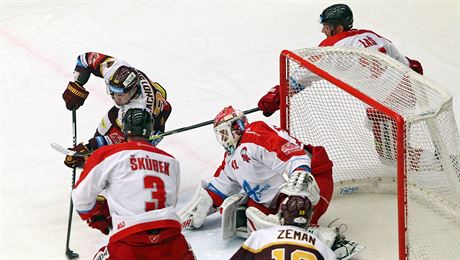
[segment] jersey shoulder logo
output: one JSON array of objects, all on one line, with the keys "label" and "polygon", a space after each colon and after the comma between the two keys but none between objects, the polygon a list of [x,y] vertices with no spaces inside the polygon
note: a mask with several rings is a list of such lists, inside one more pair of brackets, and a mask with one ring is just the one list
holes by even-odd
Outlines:
[{"label": "jersey shoulder logo", "polygon": [[281,150],[284,154],[289,155],[291,153],[297,152],[302,150],[302,148],[298,145],[294,144],[290,142],[288,142],[283,145],[282,144]]},{"label": "jersey shoulder logo", "polygon": [[240,151],[240,154],[243,160],[244,161],[248,163],[250,163],[250,159],[251,160],[249,156],[247,154],[247,147],[243,147]]}]

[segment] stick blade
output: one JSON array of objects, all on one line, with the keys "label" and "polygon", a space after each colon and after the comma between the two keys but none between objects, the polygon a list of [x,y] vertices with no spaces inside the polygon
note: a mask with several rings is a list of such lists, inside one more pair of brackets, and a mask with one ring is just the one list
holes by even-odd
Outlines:
[{"label": "stick blade", "polygon": [[76,253],[70,249],[67,249],[66,251],[66,255],[68,259],[74,259],[79,257],[79,255],[80,254]]},{"label": "stick blade", "polygon": [[55,150],[58,152],[59,152],[66,155],[72,155],[76,152],[75,151],[71,151],[66,148],[63,146],[57,143],[51,143],[50,146]]}]

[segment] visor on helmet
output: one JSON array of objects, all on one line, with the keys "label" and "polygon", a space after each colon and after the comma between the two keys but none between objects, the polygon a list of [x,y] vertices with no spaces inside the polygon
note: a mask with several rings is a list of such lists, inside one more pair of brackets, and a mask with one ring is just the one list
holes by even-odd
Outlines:
[{"label": "visor on helmet", "polygon": [[127,93],[133,89],[134,87],[138,85],[139,81],[138,75],[137,75],[136,71],[131,71],[122,82],[114,82],[111,79],[107,85],[108,92],[111,94],[123,94]]}]

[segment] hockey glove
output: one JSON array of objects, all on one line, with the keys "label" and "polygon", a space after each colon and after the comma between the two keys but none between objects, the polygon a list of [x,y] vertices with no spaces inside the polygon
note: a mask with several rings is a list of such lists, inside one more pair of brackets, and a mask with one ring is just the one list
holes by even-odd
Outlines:
[{"label": "hockey glove", "polygon": [[277,85],[274,87],[258,101],[258,108],[262,110],[264,116],[268,117],[270,116],[280,108],[280,96],[279,85]]},{"label": "hockey glove", "polygon": [[320,199],[320,190],[318,185],[315,179],[310,172],[308,172],[302,169],[295,169],[291,174],[287,180],[287,183],[283,184],[280,192],[289,196],[294,195],[307,197],[315,207]]},{"label": "hockey glove", "polygon": [[83,168],[84,164],[85,164],[86,160],[89,156],[89,154],[90,150],[82,143],[81,143],[76,146],[72,148],[69,148],[69,150],[75,151],[79,153],[88,153],[88,155],[84,156],[75,156],[67,155],[65,159],[64,163],[67,167],[72,168],[74,167]]},{"label": "hockey glove", "polygon": [[66,107],[68,110],[77,109],[84,104],[84,102],[87,97],[89,93],[89,92],[85,90],[86,89],[78,84],[79,83],[73,82],[69,82],[62,96],[66,104]]},{"label": "hockey glove", "polygon": [[410,59],[411,58],[406,57],[406,58],[409,62],[409,67],[413,70],[421,75],[423,75],[423,69],[421,63],[419,61]]},{"label": "hockey glove", "polygon": [[100,230],[103,234],[108,235],[110,231],[112,228],[112,221],[108,205],[106,198],[100,195],[98,195],[96,199],[96,202],[94,214],[90,216],[90,217],[86,219],[87,224],[92,228]]}]

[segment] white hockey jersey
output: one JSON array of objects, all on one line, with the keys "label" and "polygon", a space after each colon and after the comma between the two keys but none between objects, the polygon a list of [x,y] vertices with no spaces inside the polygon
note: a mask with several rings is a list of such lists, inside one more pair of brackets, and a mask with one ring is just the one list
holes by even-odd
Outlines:
[{"label": "white hockey jersey", "polygon": [[328,46],[333,46],[337,47],[346,46],[360,48],[365,48],[383,53],[384,53],[404,64],[409,67],[409,62],[406,57],[399,52],[392,42],[381,36],[369,30],[355,30],[345,31],[338,34],[330,37],[322,41],[319,46],[321,47]]},{"label": "white hockey jersey", "polygon": [[281,129],[269,126],[260,120],[249,124],[241,138],[239,145],[232,154],[226,154],[222,164],[215,175],[207,185],[207,189],[215,193],[224,199],[243,190],[254,202],[261,204],[268,208],[275,205],[271,205],[272,201],[277,197],[280,187],[285,181],[283,177],[284,172],[289,174],[298,167],[302,166],[309,170],[311,163],[311,159],[304,148],[304,144],[292,137],[285,131]]},{"label": "white hockey jersey", "polygon": [[72,197],[75,208],[79,213],[86,213],[92,210],[96,201],[96,196],[103,191],[108,203],[113,225],[110,241],[115,241],[140,231],[159,228],[174,227],[180,227],[179,220],[174,208],[177,200],[180,178],[179,162],[172,156],[146,142],[138,141],[133,141],[125,143],[102,147],[94,152],[88,159],[79,179],[72,192]]},{"label": "white hockey jersey", "polygon": [[[150,112],[155,121],[154,130],[159,130],[164,131],[164,125],[170,112],[166,115],[162,113],[165,107],[171,106],[166,100],[167,96],[166,90],[158,83],[151,81],[143,72],[139,71],[138,75],[140,79],[139,83],[140,87],[138,91],[132,99],[126,104],[121,106],[115,105],[108,113],[104,115],[97,128],[97,139],[98,147],[108,144],[116,144],[124,141],[121,133],[122,119],[126,111],[132,108],[138,108],[145,109]],[[125,61],[107,55],[95,52],[89,52],[78,56],[76,67],[74,73],[75,80],[83,85],[87,83],[90,74],[103,78],[106,84],[109,85],[109,81],[118,68],[122,66],[133,67]]]},{"label": "white hockey jersey", "polygon": [[314,235],[304,229],[293,226],[278,226],[270,228],[259,230],[252,233],[239,250],[232,256],[231,260],[276,259],[303,259],[326,260],[335,260],[336,258],[334,253],[330,248]]}]

